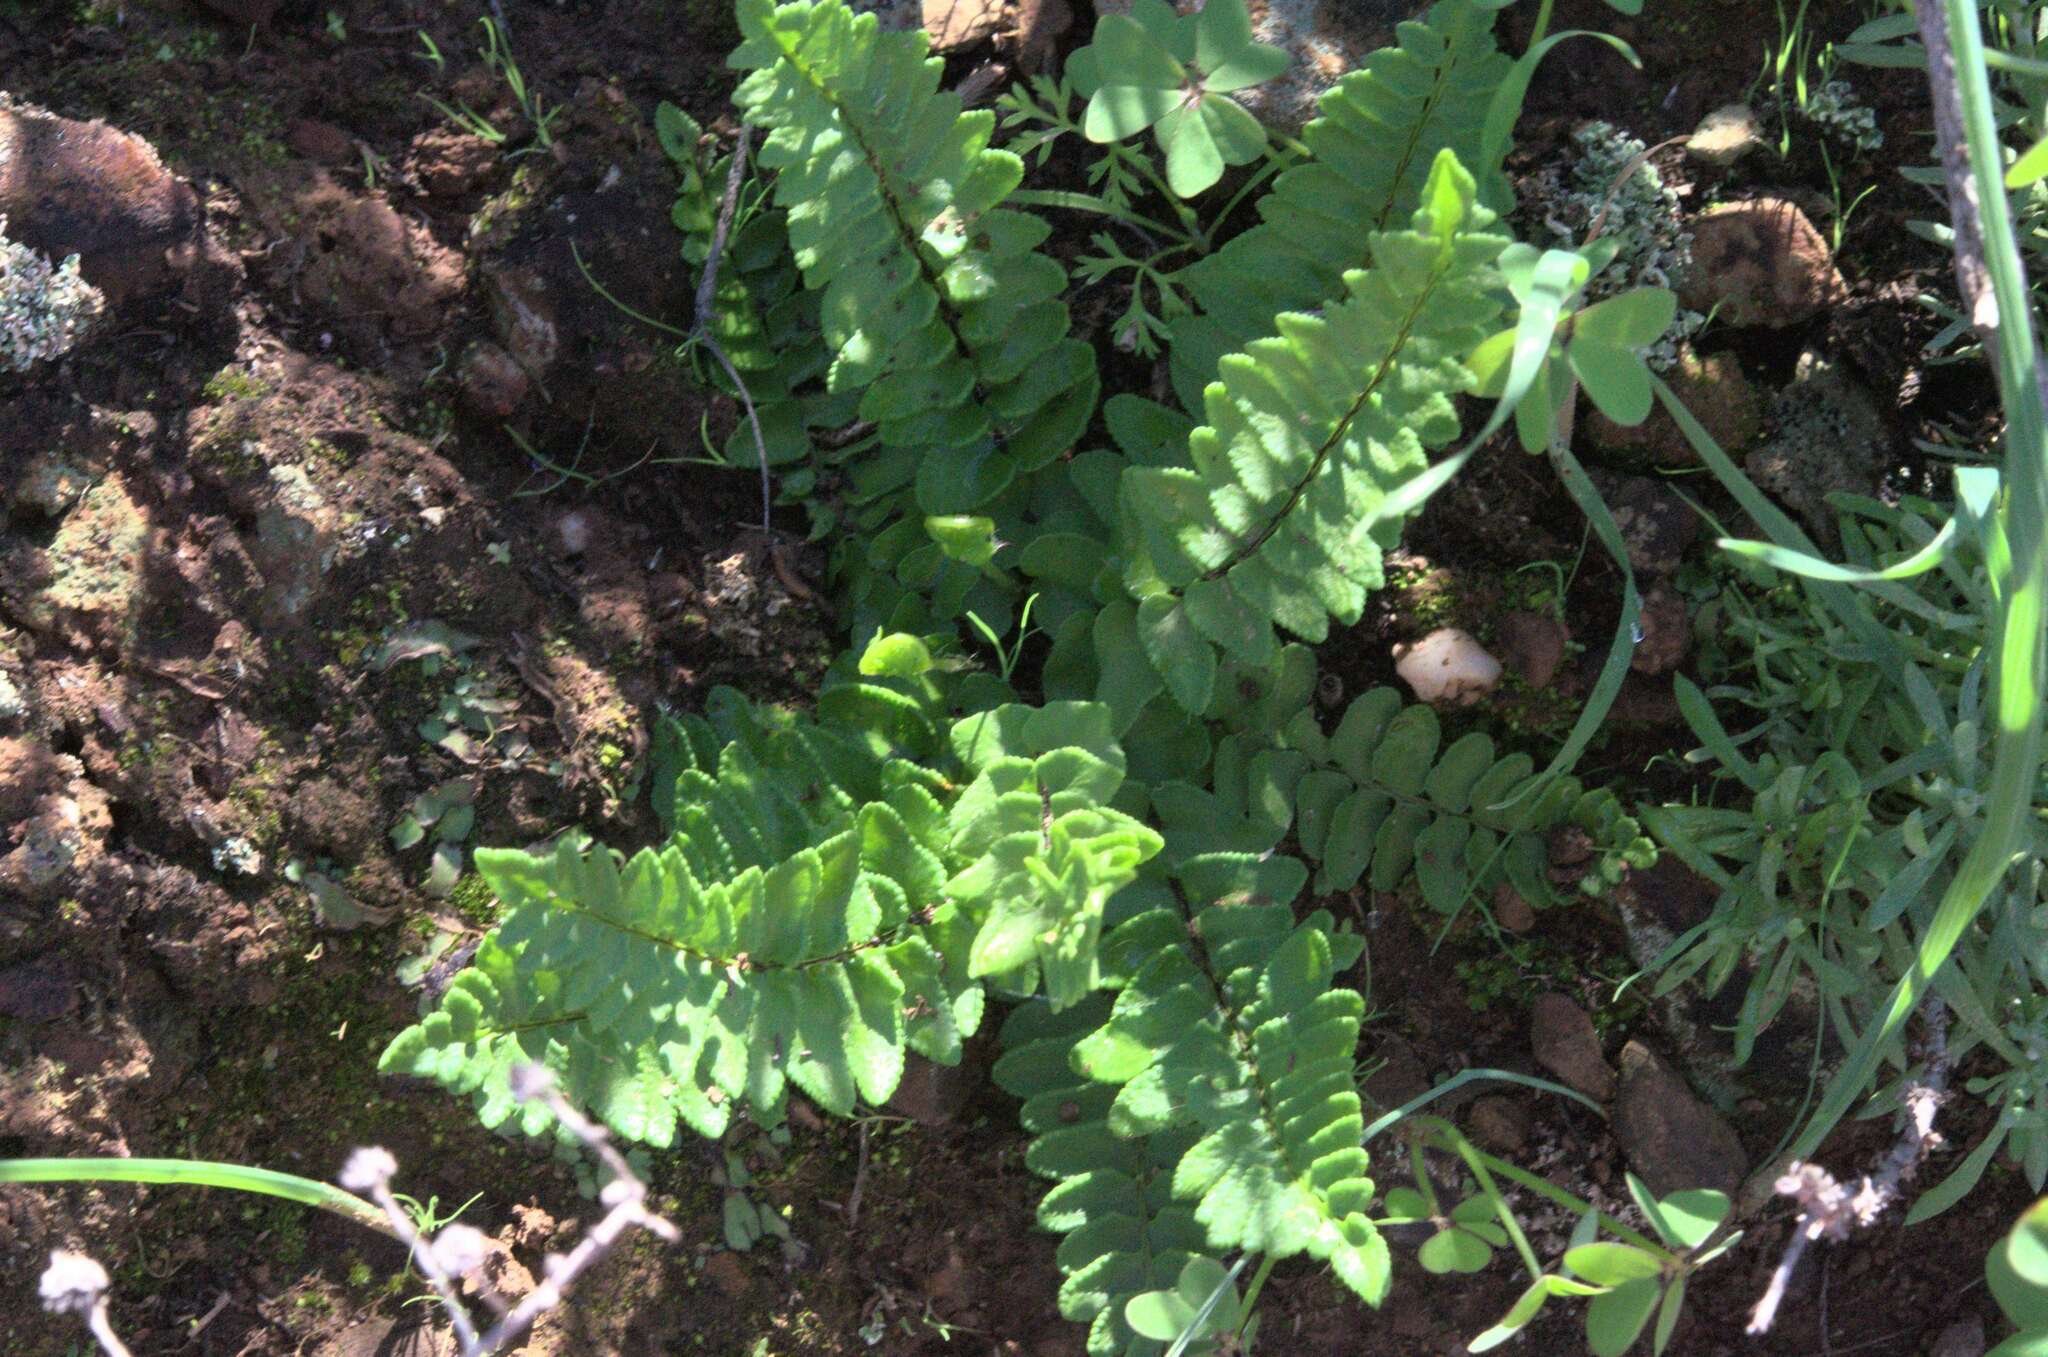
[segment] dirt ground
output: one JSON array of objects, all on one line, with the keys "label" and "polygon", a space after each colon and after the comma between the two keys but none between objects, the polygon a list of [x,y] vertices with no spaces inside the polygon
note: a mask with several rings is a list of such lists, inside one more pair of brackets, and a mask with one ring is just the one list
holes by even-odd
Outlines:
[{"label": "dirt ground", "polygon": [[[29,714],[0,728],[0,848],[53,805],[68,807],[72,886],[59,898],[0,898],[0,1155],[195,1155],[330,1177],[354,1145],[391,1147],[406,1191],[498,1234],[508,1289],[595,1218],[573,1166],[482,1131],[459,1100],[375,1075],[376,1055],[493,915],[474,875],[436,880],[434,835],[400,849],[391,832],[426,797],[474,817],[448,848],[528,842],[570,821],[623,845],[653,832],[637,786],[649,714],[730,683],[761,699],[803,700],[839,640],[811,551],[761,536],[753,481],[691,462],[736,416],[680,372],[663,337],[568,283],[583,266],[637,312],[679,321],[688,303],[651,114],[665,98],[716,124],[734,35],[727,0],[505,0],[513,51],[551,108],[554,150],[513,158],[455,130],[424,94],[517,128],[518,114],[474,57],[480,6],[462,1],[0,0],[0,89],[66,118],[99,119],[148,139],[195,194],[217,244],[210,289],[134,311],[81,357],[0,394],[0,661]],[[566,1353],[1079,1355],[1083,1333],[1057,1315],[1053,1238],[1038,1232],[1014,1104],[990,1084],[986,1042],[956,1071],[920,1071],[897,1105],[853,1125],[796,1110],[790,1135],[684,1148],[647,1166],[684,1246],[638,1245],[609,1261],[530,1350]],[[49,1357],[80,1351],[75,1323],[40,1316],[30,1293],[49,1247],[85,1246],[114,1272],[116,1321],[139,1353],[377,1355],[439,1351],[395,1245],[287,1204],[233,1194],[113,1186],[0,1191],[0,1354]],[[1399,899],[1333,901],[1367,932],[1374,1092],[1392,1102],[1468,1066],[1530,1070],[1528,1004],[1553,989],[1598,1010],[1605,1046],[1660,1030],[1649,1005],[1601,1007],[1631,969],[1620,924],[1599,909],[1549,913],[1511,945],[1470,927],[1443,940]],[[1803,1269],[1767,1343],[1741,1335],[1789,1225],[1776,1210],[1696,1286],[1673,1353],[1923,1354],[1958,1319],[1999,1325],[1980,1279],[1983,1254],[2028,1198],[2003,1164],[1961,1209],[1908,1233],[1893,1219]],[[1564,48],[1532,92],[1523,157],[1533,162],[1585,117],[1611,118],[1654,144],[1745,91],[1778,21],[1766,0],[1653,0],[1642,20],[1566,0],[1557,25],[1607,28],[1637,45],[1642,72],[1590,42]],[[1454,612],[1495,609],[1519,566],[1575,558],[1578,517],[1538,464],[1504,451],[1442,496],[1409,537],[1403,587],[1323,659],[1351,692],[1389,678],[1388,643],[1460,580]],[[1929,326],[1909,298],[1944,265],[1902,229],[1928,205],[1896,179],[1894,150],[1852,172],[1876,186],[1840,242],[1851,299],[1813,327],[1891,389],[1899,428],[1984,400],[1963,378],[1903,370]],[[1262,1350],[1319,1357],[1453,1353],[1503,1312],[1525,1281],[1504,1267],[1447,1282],[1424,1277],[1406,1255],[1385,1309],[1364,1309],[1311,1267],[1281,1266],[1267,1291]],[[1608,1126],[1567,1103],[1517,1095],[1522,1162],[1617,1197],[1623,1164]],[[1688,745],[1665,680],[1635,683],[1581,773],[1663,793],[1655,756]],[[496,392],[483,340],[513,346],[541,279],[554,359],[544,391]],[[1573,635],[1596,653],[1616,614],[1617,579],[1591,554],[1564,604]],[[1858,73],[1894,148],[1919,148],[1922,105],[1909,73]],[[1786,378],[1801,341],[1740,335],[1715,341],[1761,383]],[[724,1220],[735,1195],[782,1215],[792,1242],[728,1249]],[[1755,1102],[1733,1110],[1752,1162],[1766,1157],[1782,1127]],[[1850,1126],[1822,1157],[1845,1166],[1870,1160],[1885,1128]],[[1520,1352],[1577,1352],[1584,1341],[1567,1318],[1538,1325]],[[1940,1172],[1984,1132],[1959,1108]],[[1839,38],[1863,13],[1817,5],[1816,32]],[[1797,158],[1768,173],[1812,193],[1820,168]],[[1534,702],[1519,728],[1554,734],[1560,709]]]}]

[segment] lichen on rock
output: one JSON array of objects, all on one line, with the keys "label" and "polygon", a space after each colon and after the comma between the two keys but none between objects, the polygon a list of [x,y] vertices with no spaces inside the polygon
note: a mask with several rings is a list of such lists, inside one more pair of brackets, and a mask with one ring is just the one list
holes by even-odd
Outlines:
[{"label": "lichen on rock", "polygon": [[6,236],[7,218],[0,214],[0,371],[25,372],[37,362],[63,355],[87,337],[105,310],[105,296],[81,276],[79,255],[73,254],[54,266],[45,255]]}]

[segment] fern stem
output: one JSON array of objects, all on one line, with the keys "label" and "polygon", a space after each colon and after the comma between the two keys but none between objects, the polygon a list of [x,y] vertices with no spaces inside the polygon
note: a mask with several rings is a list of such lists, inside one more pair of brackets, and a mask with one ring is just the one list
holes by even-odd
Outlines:
[{"label": "fern stem", "polygon": [[1154,231],[1177,238],[1191,247],[1202,248],[1201,242],[1181,229],[1129,209],[1118,207],[1099,195],[1073,190],[1043,189],[1019,189],[1013,191],[1006,201],[1015,205],[1047,207],[1088,212],[1106,216],[1138,229]]}]

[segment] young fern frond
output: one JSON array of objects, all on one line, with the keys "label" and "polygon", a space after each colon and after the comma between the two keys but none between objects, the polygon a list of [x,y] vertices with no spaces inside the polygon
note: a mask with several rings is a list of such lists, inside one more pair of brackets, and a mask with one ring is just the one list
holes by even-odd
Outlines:
[{"label": "young fern frond", "polygon": [[1188,438],[1189,467],[1131,467],[1122,477],[1126,586],[1137,600],[1135,630],[1169,694],[1191,714],[1209,706],[1220,653],[1256,665],[1268,661],[1278,650],[1276,625],[1310,641],[1324,640],[1331,620],[1356,622],[1368,592],[1382,582],[1381,551],[1401,526],[1383,510],[1391,493],[1427,465],[1426,450],[1447,443],[1459,428],[1452,397],[1473,385],[1461,357],[1497,326],[1502,306],[1493,265],[1508,238],[1486,231],[1494,216],[1477,202],[1475,181],[1446,150],[1435,161],[1410,229],[1372,235],[1373,268],[1345,274],[1348,296],[1319,315],[1279,316],[1280,335],[1225,358],[1205,394],[1206,423]]},{"label": "young fern frond", "polygon": [[[929,652],[909,637],[878,641],[894,671],[831,687],[819,701],[836,726],[756,709],[728,691],[713,696],[709,719],[665,720],[658,734],[653,793],[670,839],[629,859],[569,834],[547,852],[479,849],[476,864],[507,912],[432,1015],[394,1039],[381,1064],[478,1094],[481,1119],[494,1126],[515,1114],[507,1080],[516,1064],[539,1060],[557,1071],[565,1091],[629,1139],[667,1146],[679,1120],[707,1137],[721,1134],[741,1101],[762,1124],[779,1122],[790,1084],[839,1115],[893,1094],[907,1049],[952,1064],[983,1016],[983,978],[1022,995],[1044,986],[1056,1008],[1077,1002],[1097,987],[1103,907],[1160,847],[1159,835],[1106,804],[1123,782],[1123,757],[1100,705],[996,706],[939,731],[935,714],[945,703]],[[542,1129],[546,1112],[520,1111],[525,1130]]]},{"label": "young fern frond", "polygon": [[988,145],[994,114],[962,111],[957,95],[937,89],[943,63],[928,56],[924,33],[882,33],[873,15],[855,15],[838,0],[740,0],[738,18],[745,39],[728,63],[749,72],[734,95],[748,121],[769,130],[758,163],[777,172],[776,200],[788,213],[789,242],[807,287],[823,294],[821,324],[833,358],[827,388],[860,393],[858,415],[877,424],[879,446],[862,478],[862,493],[872,499],[912,488],[922,514],[970,513],[1070,447],[1093,413],[1097,384],[1093,350],[1069,334],[1064,269],[1035,249],[1050,232],[1043,220],[997,207],[1021,179],[1021,161]]},{"label": "young fern frond", "polygon": [[[757,738],[777,751],[766,758],[736,740],[700,767],[695,753],[715,743],[705,723],[692,719],[672,738],[677,831],[666,845],[628,858],[566,835],[550,853],[479,849],[476,866],[507,909],[503,920],[433,1013],[393,1041],[381,1064],[479,1094],[481,1119],[493,1126],[514,1112],[505,1079],[518,1062],[540,1060],[560,1075],[565,1093],[629,1139],[667,1146],[679,1119],[704,1136],[721,1135],[740,1100],[768,1125],[780,1120],[789,1083],[841,1114],[894,1092],[907,1046],[940,1060],[957,1060],[960,1040],[979,1026],[983,996],[950,957],[961,922],[938,893],[947,873],[944,811],[926,788],[852,744],[797,725]],[[875,798],[858,803],[839,781],[815,782],[821,748]],[[546,1116],[521,1109],[529,1132]]]},{"label": "young fern frond", "polygon": [[[1397,26],[1397,45],[1376,51],[1320,98],[1318,115],[1301,133],[1313,158],[1282,173],[1259,203],[1262,222],[1176,275],[1197,305],[1198,315],[1174,321],[1173,380],[1189,408],[1201,408],[1200,394],[1223,357],[1273,333],[1276,315],[1314,309],[1343,295],[1345,271],[1370,265],[1366,247],[1371,233],[1395,227],[1413,212],[1437,152],[1449,148],[1467,165],[1476,165],[1489,103],[1512,64],[1492,39],[1495,8],[1460,0],[1441,0],[1419,19]],[[1508,190],[1492,169],[1484,172],[1480,196],[1498,210],[1508,206]]]}]

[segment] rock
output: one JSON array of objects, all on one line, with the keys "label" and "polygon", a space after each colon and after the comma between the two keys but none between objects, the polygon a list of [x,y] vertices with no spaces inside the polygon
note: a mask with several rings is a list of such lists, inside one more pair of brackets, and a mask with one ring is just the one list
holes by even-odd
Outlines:
[{"label": "rock", "polygon": [[13,846],[0,859],[0,899],[45,900],[63,895],[78,875],[90,870],[105,854],[105,840],[112,824],[109,797],[87,779],[80,761],[70,755],[53,755],[43,767],[42,785],[53,789],[37,797],[29,816],[10,826],[0,824],[0,847]]},{"label": "rock", "polygon": [[1706,164],[1719,167],[1729,166],[1764,144],[1760,123],[1754,110],[1748,104],[1739,102],[1721,106],[1706,114],[1686,143],[1686,151],[1689,156]]},{"label": "rock", "polygon": [[77,253],[83,278],[103,293],[109,306],[118,309],[135,300],[212,281],[217,258],[208,251],[201,205],[193,189],[168,171],[149,143],[102,122],[81,122],[60,118],[0,93],[0,217],[7,218],[7,235],[58,262]]},{"label": "rock", "polygon": [[1518,1155],[1526,1147],[1530,1126],[1528,1110],[1518,1100],[1498,1095],[1488,1095],[1475,1100],[1467,1114],[1467,1126],[1471,1137],[1483,1147],[1504,1155]]},{"label": "rock", "polygon": [[1642,674],[1662,674],[1677,670],[1689,650],[1690,626],[1685,603],[1681,596],[1667,585],[1658,584],[1644,596],[1638,625],[1640,632],[1631,660],[1631,668]]},{"label": "rock", "polygon": [[78,977],[70,964],[57,957],[40,957],[0,970],[0,1016],[35,1022],[49,1022],[65,1016],[76,1006]]},{"label": "rock", "polygon": [[305,469],[293,463],[270,467],[268,503],[258,515],[256,536],[249,553],[264,577],[263,606],[267,621],[288,627],[303,620],[318,594],[320,582],[333,567],[340,520],[324,494],[313,484]]},{"label": "rock", "polygon": [[1394,647],[1396,673],[1410,687],[1418,701],[1457,706],[1470,705],[1496,688],[1502,671],[1500,663],[1469,634],[1458,628],[1439,628],[1413,644]]},{"label": "rock", "polygon": [[1715,207],[1702,214],[1693,224],[1692,266],[1680,283],[1683,305],[1700,312],[1715,311],[1718,319],[1730,325],[1782,328],[1803,323],[1846,295],[1846,285],[1836,269],[1827,242],[1798,207],[1783,199],[1762,198]]},{"label": "rock", "polygon": [[1715,1111],[1695,1095],[1682,1077],[1641,1041],[1630,1040],[1622,1051],[1620,1088],[1613,1123],[1617,1142],[1637,1175],[1657,1198],[1686,1189],[1707,1188],[1735,1195],[1748,1168],[1748,1156],[1733,1128]]},{"label": "rock", "polygon": [[1838,364],[1810,350],[1799,359],[1794,382],[1771,401],[1771,435],[1744,460],[1744,469],[1758,485],[1794,511],[1821,544],[1831,546],[1839,539],[1834,511],[1825,498],[1835,490],[1867,495],[1875,491],[1892,443],[1889,428],[1875,398]]},{"label": "rock", "polygon": [[1522,933],[1535,926],[1536,918],[1533,909],[1516,889],[1505,880],[1496,885],[1492,903],[1492,910],[1495,922],[1504,930],[1514,933]]},{"label": "rock", "polygon": [[17,618],[35,628],[57,632],[81,644],[119,646],[132,635],[142,591],[143,558],[151,527],[146,513],[130,495],[123,477],[113,473],[93,486],[65,516],[48,546],[39,550],[26,544],[0,556],[0,597],[5,597]]},{"label": "rock", "polygon": [[1945,1327],[1934,1340],[1929,1351],[1931,1357],[1984,1357],[1987,1341],[1983,1319],[1972,1316],[1954,1322]]},{"label": "rock", "polygon": [[1563,995],[1548,992],[1537,996],[1530,1008],[1530,1036],[1532,1052],[1538,1062],[1569,1086],[1604,1104],[1614,1096],[1617,1078],[1605,1059],[1592,1021],[1581,1008]]},{"label": "rock", "polygon": [[1028,73],[1045,72],[1056,58],[1058,39],[1071,29],[1074,16],[1068,0],[1017,0],[1017,15],[1015,24],[1017,61],[1022,70]]},{"label": "rock", "polygon": [[[1681,349],[1676,363],[1662,375],[1680,401],[1724,452],[1738,457],[1754,443],[1764,426],[1765,398],[1747,378],[1734,354],[1725,352],[1702,356],[1688,346]],[[1680,469],[1699,465],[1698,455],[1660,403],[1640,425],[1619,425],[1587,403],[1584,426],[1592,443],[1605,453],[1642,459],[1659,468]]]},{"label": "rock", "polygon": [[1697,515],[1665,485],[1644,476],[1595,475],[1594,479],[1621,530],[1632,567],[1639,573],[1658,579],[1672,575],[1699,532]]},{"label": "rock", "polygon": [[444,125],[438,125],[415,136],[409,146],[409,167],[429,195],[437,197],[459,197],[480,187],[500,163],[498,150],[481,138]]},{"label": "rock", "polygon": [[388,821],[374,801],[330,778],[320,777],[301,784],[292,793],[284,809],[300,844],[338,862],[355,864],[372,852]]},{"label": "rock", "polygon": [[1429,1091],[1433,1083],[1412,1044],[1397,1034],[1388,1034],[1379,1040],[1374,1052],[1379,1064],[1362,1083],[1361,1091],[1368,1102],[1377,1110],[1390,1111]]},{"label": "rock", "polygon": [[914,1053],[906,1056],[904,1072],[896,1091],[886,1102],[888,1107],[928,1127],[949,1124],[967,1105],[974,1091],[974,1081],[962,1066],[943,1066]]},{"label": "rock", "polygon": [[1007,0],[922,0],[922,23],[931,39],[932,49],[944,52],[992,39],[1005,23]]},{"label": "rock", "polygon": [[488,419],[502,420],[510,417],[524,401],[531,388],[531,379],[526,370],[502,347],[487,340],[477,340],[468,345],[458,364],[457,378],[465,403],[478,414]]},{"label": "rock", "polygon": [[1533,689],[1546,689],[1555,678],[1564,660],[1570,639],[1570,629],[1560,620],[1550,615],[1516,610],[1501,617],[1495,627],[1496,642],[1502,651],[1502,661],[1524,684]]},{"label": "rock", "polygon": [[289,126],[286,136],[287,145],[302,156],[329,165],[349,165],[357,163],[359,155],[355,141],[348,133],[330,123],[309,119],[297,119]]},{"label": "rock", "polygon": [[747,1297],[753,1289],[753,1283],[738,1255],[727,1250],[719,1250],[706,1257],[702,1270],[704,1278],[724,1297],[737,1300]]}]

